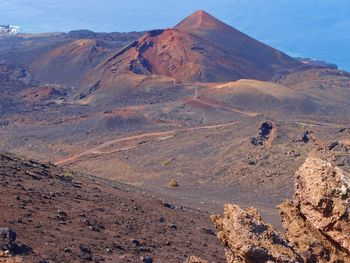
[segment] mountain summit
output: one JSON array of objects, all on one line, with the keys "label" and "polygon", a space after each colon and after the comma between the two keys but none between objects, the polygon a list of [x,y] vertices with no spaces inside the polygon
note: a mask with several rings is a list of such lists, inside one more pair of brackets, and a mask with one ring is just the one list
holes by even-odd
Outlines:
[{"label": "mountain summit", "polygon": [[198,11],[197,11],[183,20],[178,24],[174,27],[179,28],[184,28],[182,29],[188,28],[197,29],[201,28],[208,29],[216,29],[221,27],[225,27],[229,26],[209,14],[206,12],[202,10]]},{"label": "mountain summit", "polygon": [[106,82],[111,83],[110,79],[114,79],[114,75],[124,72],[130,72],[141,75],[161,75],[187,82],[197,81],[204,82],[224,82],[245,79],[269,80],[278,72],[298,66],[299,62],[285,54],[262,43],[246,35],[203,11],[197,11],[172,28],[163,30],[154,30],[149,32],[99,65],[90,75],[100,76],[95,82],[100,81],[104,82],[104,78],[108,78]]}]

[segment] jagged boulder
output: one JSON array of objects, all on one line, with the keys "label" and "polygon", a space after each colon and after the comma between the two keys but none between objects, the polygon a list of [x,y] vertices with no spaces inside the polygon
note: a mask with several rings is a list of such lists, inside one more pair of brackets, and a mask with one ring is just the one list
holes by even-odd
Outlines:
[{"label": "jagged boulder", "polygon": [[252,262],[258,263],[267,262],[301,262],[301,257],[295,252],[291,246],[272,225],[266,224],[262,221],[260,214],[256,210],[252,210],[245,211],[236,205],[229,204],[224,207],[224,216],[212,216],[212,220],[219,231],[218,234],[218,238],[222,241],[226,248],[227,263]]},{"label": "jagged boulder", "polygon": [[350,174],[333,164],[331,155],[324,153],[323,160],[316,155],[308,157],[296,174],[295,194],[292,200],[287,200],[279,206],[285,232],[283,235],[278,232],[270,225],[263,222],[260,215],[256,209],[249,209],[245,211],[236,205],[225,205],[224,216],[213,216],[212,219],[218,231],[218,237],[226,247],[226,255],[228,263],[251,262],[303,262],[308,263],[319,262],[324,263],[328,262],[345,263],[350,262],[350,219],[349,215],[350,197]]},{"label": "jagged boulder", "polygon": [[317,229],[337,243],[344,249],[350,252],[350,219],[349,215],[350,201],[350,174],[329,162],[315,157],[309,157],[296,173],[296,187],[294,199],[298,206],[302,215]]},{"label": "jagged boulder", "polygon": [[289,200],[287,200],[279,206],[279,209],[281,214],[283,226],[285,230],[285,238],[293,242],[295,250],[299,252],[303,259],[303,262],[350,262],[343,260],[350,256],[342,250],[339,246],[335,246],[331,239],[327,238],[323,233],[313,226],[311,222],[307,221],[301,213],[296,204]]}]

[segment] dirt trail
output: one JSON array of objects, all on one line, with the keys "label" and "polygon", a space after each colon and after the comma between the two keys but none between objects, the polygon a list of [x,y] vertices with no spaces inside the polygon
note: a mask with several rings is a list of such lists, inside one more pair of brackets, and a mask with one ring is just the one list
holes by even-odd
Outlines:
[{"label": "dirt trail", "polygon": [[308,126],[312,127],[323,126],[337,128],[342,128],[346,126],[346,125],[339,124],[335,123],[325,122],[321,122],[312,120],[308,120],[306,119],[304,120],[281,120],[281,122],[295,123],[295,124],[303,126]]},{"label": "dirt trail", "polygon": [[198,87],[196,87],[194,91],[194,93],[193,97],[189,100],[187,102],[197,103],[201,105],[226,111],[233,112],[245,115],[249,117],[255,117],[259,115],[259,113],[257,112],[246,111],[236,108],[227,105],[225,102],[217,100],[212,98],[206,97],[201,95],[198,89]]},{"label": "dirt trail", "polygon": [[[107,152],[101,150],[105,148],[114,144],[119,143],[131,141],[139,139],[143,139],[157,137],[163,137],[158,139],[161,140],[167,139],[174,136],[176,133],[194,131],[199,130],[223,128],[231,126],[236,122],[230,122],[228,123],[202,126],[189,128],[158,132],[153,132],[130,136],[113,140],[107,141],[97,146],[90,148],[64,159],[58,160],[53,164],[58,165],[62,165],[70,163],[75,161],[81,157],[91,154],[97,154],[99,155],[125,151],[134,148],[138,147],[142,144],[128,146],[115,150]],[[286,120],[283,122],[292,122],[300,125],[309,126],[327,126],[337,128],[342,126],[338,124],[328,123],[322,122],[310,121],[311,123],[300,122],[297,120]],[[253,113],[251,117],[255,116]],[[204,101],[199,101],[202,103]],[[243,112],[246,114],[248,112]]]},{"label": "dirt trail", "polygon": [[[105,142],[97,146],[88,149],[74,155],[65,159],[59,160],[54,163],[56,165],[61,165],[71,163],[79,158],[89,154],[100,154],[100,150],[104,148],[112,145],[118,143],[130,141],[138,139],[142,139],[152,137],[168,136],[173,135],[180,132],[186,132],[199,130],[214,129],[223,128],[231,126],[235,124],[235,122],[228,123],[214,125],[211,125],[181,129],[167,131],[159,132],[153,132],[121,138]],[[127,150],[136,147],[132,146],[119,150],[119,151],[123,150]]]},{"label": "dirt trail", "polygon": [[[224,251],[218,240],[210,231],[213,227],[208,213],[183,207],[176,203],[175,209],[171,209],[164,205],[165,200],[169,205],[176,201],[155,197],[148,191],[93,176],[76,173],[72,176],[66,176],[63,170],[49,164],[21,158],[0,152],[0,206],[2,213],[0,217],[0,226],[11,227],[17,231],[20,246],[18,250],[20,261],[0,257],[0,262],[26,263],[43,262],[142,262],[141,256],[150,255],[154,262],[184,262],[189,255],[189,251],[194,254],[202,256],[210,262],[223,262]],[[26,190],[30,188],[30,199]],[[171,253],[175,247],[177,253]]]},{"label": "dirt trail", "polygon": [[201,98],[197,97],[196,97],[191,100],[194,102],[196,102],[201,104],[207,106],[214,108],[218,108],[219,109],[228,111],[233,112],[239,113],[250,117],[255,117],[259,115],[259,113],[258,112],[254,112],[244,111],[236,108],[230,107],[224,105],[220,105],[222,102],[211,100],[212,101],[207,101]]}]

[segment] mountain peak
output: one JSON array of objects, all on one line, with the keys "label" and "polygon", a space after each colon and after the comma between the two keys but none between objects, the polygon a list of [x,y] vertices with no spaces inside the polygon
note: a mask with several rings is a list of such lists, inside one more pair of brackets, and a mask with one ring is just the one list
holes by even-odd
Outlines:
[{"label": "mountain peak", "polygon": [[210,29],[217,28],[221,26],[226,25],[225,24],[211,15],[205,11],[204,10],[200,10],[195,12],[194,13],[183,20],[178,24],[177,23],[176,28],[187,28],[191,29],[206,28]]},{"label": "mountain peak", "polygon": [[[86,78],[90,83],[97,83],[101,77],[91,79],[90,75],[102,76],[106,74],[105,79],[112,82],[115,72],[130,72],[140,75],[159,75],[181,80],[185,82],[224,82],[247,78],[261,80],[270,80],[276,72],[296,67],[300,64],[290,57],[246,35],[203,11],[198,11],[182,21],[174,28],[150,31],[142,37],[125,48],[112,56]],[[113,71],[108,69],[114,67]]]}]

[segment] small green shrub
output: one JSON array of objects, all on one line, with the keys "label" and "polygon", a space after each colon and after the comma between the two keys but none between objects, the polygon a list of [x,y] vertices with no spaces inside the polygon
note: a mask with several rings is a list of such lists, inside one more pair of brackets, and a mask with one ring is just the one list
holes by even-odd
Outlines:
[{"label": "small green shrub", "polygon": [[74,175],[75,174],[71,171],[66,171],[68,170],[64,171],[63,176],[66,177],[73,177]]},{"label": "small green shrub", "polygon": [[172,188],[177,187],[179,186],[178,182],[174,179],[170,179],[168,183],[168,187]]},{"label": "small green shrub", "polygon": [[171,161],[169,160],[165,161],[161,164],[164,166],[168,166],[171,165]]}]

